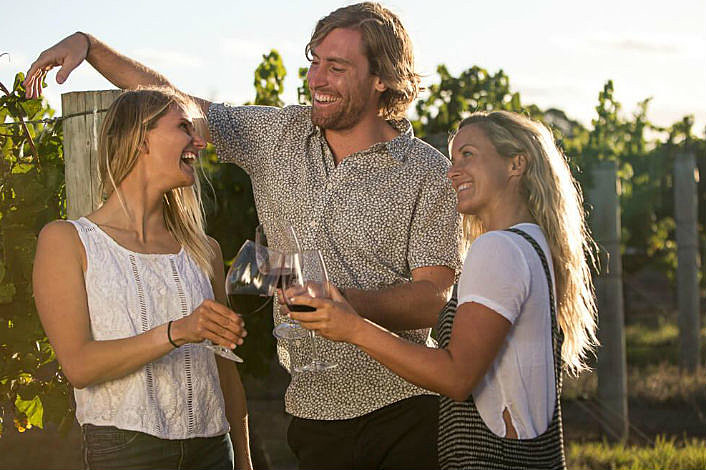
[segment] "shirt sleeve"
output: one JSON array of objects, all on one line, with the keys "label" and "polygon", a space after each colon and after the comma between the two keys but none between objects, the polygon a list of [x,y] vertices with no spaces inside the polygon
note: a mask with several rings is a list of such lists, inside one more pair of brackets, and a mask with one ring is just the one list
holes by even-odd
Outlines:
[{"label": "shirt sleeve", "polygon": [[461,217],[456,211],[456,200],[455,193],[444,171],[434,171],[424,182],[412,216],[408,253],[408,263],[411,270],[422,267],[433,266],[446,266],[452,269],[457,275],[461,267]]},{"label": "shirt sleeve", "polygon": [[493,310],[504,317],[513,324],[519,315],[523,305],[529,295],[530,285],[530,270],[524,255],[517,245],[506,234],[499,232],[489,232],[477,238],[470,247],[464,263],[458,286],[458,304],[473,302],[481,304]]},{"label": "shirt sleeve", "polygon": [[281,126],[281,119],[282,109],[268,106],[232,106],[224,104],[212,103],[209,108],[207,115],[209,130],[220,162],[234,163],[240,166],[250,175],[260,167],[266,157],[268,145],[275,141],[275,136]]}]

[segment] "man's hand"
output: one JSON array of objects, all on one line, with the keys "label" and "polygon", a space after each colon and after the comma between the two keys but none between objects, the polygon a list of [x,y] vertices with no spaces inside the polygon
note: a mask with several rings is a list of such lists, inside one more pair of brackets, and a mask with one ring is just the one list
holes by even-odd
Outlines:
[{"label": "man's hand", "polygon": [[86,59],[90,46],[88,36],[80,33],[75,33],[65,38],[55,45],[41,53],[37,59],[31,66],[27,73],[24,83],[27,98],[38,98],[41,94],[41,85],[44,78],[51,69],[57,66],[62,66],[56,76],[57,83],[61,84],[65,82],[71,72]]}]

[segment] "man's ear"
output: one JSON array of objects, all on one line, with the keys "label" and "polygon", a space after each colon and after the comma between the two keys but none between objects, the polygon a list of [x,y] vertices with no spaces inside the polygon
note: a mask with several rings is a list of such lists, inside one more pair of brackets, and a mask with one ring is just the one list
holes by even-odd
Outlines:
[{"label": "man's ear", "polygon": [[375,79],[375,90],[381,93],[385,92],[388,88],[385,84],[380,78],[376,76]]},{"label": "man's ear", "polygon": [[525,154],[517,154],[511,158],[510,173],[511,176],[521,176],[527,171],[528,160]]}]

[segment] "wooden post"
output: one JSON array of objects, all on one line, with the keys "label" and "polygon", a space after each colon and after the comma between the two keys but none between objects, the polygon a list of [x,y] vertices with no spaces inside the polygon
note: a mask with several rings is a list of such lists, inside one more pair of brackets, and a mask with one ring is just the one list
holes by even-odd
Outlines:
[{"label": "wooden post", "polygon": [[594,236],[601,249],[600,258],[600,272],[595,280],[599,321],[599,338],[601,346],[598,352],[597,372],[598,376],[598,399],[601,406],[604,432],[608,438],[615,440],[625,440],[628,435],[628,417],[627,386],[621,251],[620,252],[621,228],[619,200],[620,189],[617,174],[617,163],[613,161],[604,161],[597,164],[592,173],[593,183],[588,195],[593,207],[590,219]]},{"label": "wooden post", "polygon": [[678,257],[677,278],[678,321],[680,336],[680,353],[679,358],[680,366],[690,372],[696,371],[700,358],[700,297],[698,276],[699,268],[699,247],[697,217],[697,188],[698,174],[693,153],[681,153],[676,155],[674,166],[674,193],[677,252]]},{"label": "wooden post", "polygon": [[67,215],[69,219],[75,219],[91,212],[97,208],[101,201],[101,196],[98,190],[98,138],[105,111],[121,92],[120,90],[74,92],[62,94],[62,113],[65,117],[63,123],[65,171],[67,206]]}]

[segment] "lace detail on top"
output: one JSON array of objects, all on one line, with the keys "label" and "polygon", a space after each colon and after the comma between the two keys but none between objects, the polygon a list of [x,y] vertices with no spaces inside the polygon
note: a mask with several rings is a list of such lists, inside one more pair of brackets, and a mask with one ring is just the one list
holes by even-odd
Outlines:
[{"label": "lace detail on top", "polygon": [[[124,377],[74,391],[77,405],[76,415],[80,424],[109,425],[128,430],[138,431],[166,439],[181,439],[222,435],[229,431],[215,359],[211,351],[199,345],[186,344]],[[70,221],[77,230],[86,252],[87,264],[85,279],[92,337],[96,340],[109,340],[135,336],[167,322],[188,315],[204,300],[214,298],[210,280],[182,248],[177,254],[147,254],[132,252],[119,244],[88,219]]]}]

